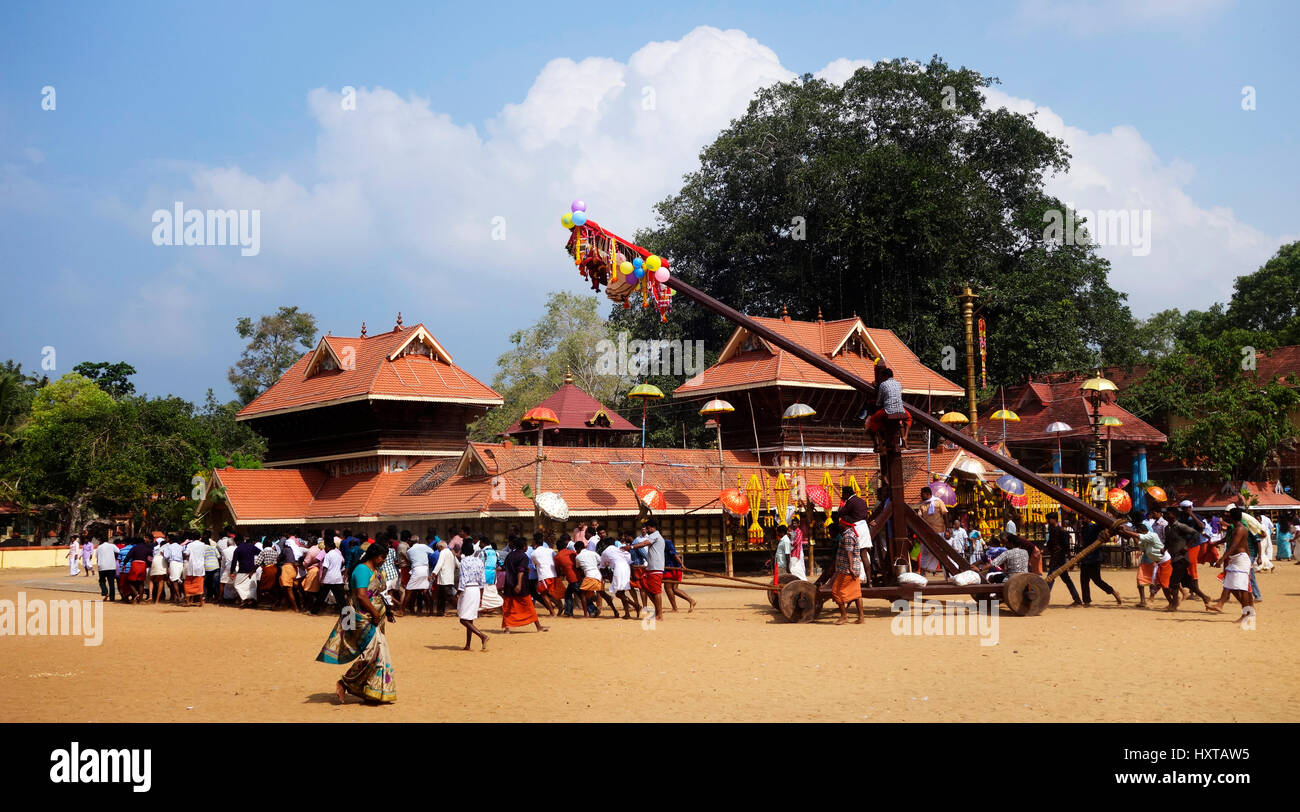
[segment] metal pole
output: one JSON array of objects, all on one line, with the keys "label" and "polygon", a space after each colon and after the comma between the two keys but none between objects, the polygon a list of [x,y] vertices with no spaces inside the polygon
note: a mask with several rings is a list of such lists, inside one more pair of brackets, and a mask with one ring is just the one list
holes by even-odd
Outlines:
[{"label": "metal pole", "polygon": [[[936,432],[967,452],[994,465],[1028,483],[1066,507],[1107,527],[1115,523],[1113,517],[1049,482],[1031,470],[985,446],[974,439],[952,429],[924,411],[905,403],[905,408],[915,421]],[[674,276],[670,276],[667,285],[693,301],[749,331],[854,388],[869,395],[875,395],[875,387],[827,358],[779,334]],[[973,371],[968,380],[973,385]]]}]

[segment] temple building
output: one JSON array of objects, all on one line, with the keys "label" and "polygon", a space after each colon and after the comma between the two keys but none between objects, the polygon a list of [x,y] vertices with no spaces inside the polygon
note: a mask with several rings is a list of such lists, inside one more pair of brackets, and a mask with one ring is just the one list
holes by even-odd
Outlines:
[{"label": "temple building", "polygon": [[400,314],[392,331],[368,336],[363,323],[360,337],[325,336],[275,383],[240,411],[236,419],[246,422],[267,441],[266,467],[312,467],[334,474],[402,471],[424,458],[459,457],[468,439],[467,426],[490,409],[503,404],[502,396],[459,367],[423,324],[404,328]]},{"label": "temple building", "polygon": [[[390,332],[347,338],[328,335],[238,415],[268,440],[266,468],[213,470],[199,513],[210,526],[233,525],[254,536],[311,528],[374,534],[391,527],[428,537],[433,531],[445,537],[465,525],[500,542],[512,526],[528,532],[536,514],[524,487],[559,493],[569,505],[568,530],[579,520],[597,519],[611,531],[632,530],[640,509],[634,487],[651,484],[664,498],[665,506],[655,511],[662,530],[685,553],[714,553],[750,549],[746,529],[753,521],[726,515],[718,498],[722,489],[755,487],[766,528],[773,531],[772,509],[780,502],[778,476],[784,474],[794,502],[808,484],[828,485],[836,497],[852,482],[866,490],[878,487],[878,464],[857,414],[868,405],[862,396],[784,353],[737,333],[719,363],[679,388],[677,396],[692,399],[726,396],[736,402],[737,413],[723,416],[724,448],[649,448],[618,444],[640,430],[568,381],[541,404],[555,412],[559,422],[547,430],[544,449],[535,447],[536,427],[510,426],[502,443],[468,442],[467,423],[504,402],[499,394],[455,365],[450,354],[423,325],[405,327],[399,322]],[[799,322],[766,319],[870,379],[876,356],[894,367],[913,403],[959,396],[962,389],[926,368],[890,331],[868,330],[858,320]],[[954,449],[925,449],[922,443],[905,455],[906,495],[912,501],[935,476],[956,476],[979,462]],[[800,461],[798,433],[781,424],[781,409],[798,398],[816,405],[820,418],[804,427],[810,453]],[[825,541],[825,512],[816,510],[815,537]],[[759,429],[759,454],[754,453],[753,425]]]},{"label": "temple building", "polygon": [[[748,449],[764,456],[775,455],[784,466],[806,459],[834,467],[853,455],[873,452],[871,438],[865,427],[865,419],[875,408],[874,400],[743,328],[737,329],[724,347],[717,362],[673,391],[673,398],[701,402],[714,398],[726,400],[736,411],[719,416],[723,448]],[[963,388],[927,367],[891,330],[866,327],[859,317],[825,322],[819,311],[817,321],[794,321],[783,311],[781,318],[755,318],[763,326],[820,353],[871,383],[877,358],[892,370],[903,386],[904,400],[927,411],[937,411],[964,394]],[[811,406],[817,415],[801,421],[782,420],[785,410],[796,402]],[[924,430],[920,430],[911,447],[924,448]]]},{"label": "temple building", "polygon": [[[544,445],[549,446],[604,447],[619,445],[621,439],[639,433],[640,429],[616,412],[608,408],[573,383],[572,373],[566,373],[564,383],[557,391],[536,406],[549,409],[558,417],[558,424],[544,424]],[[538,428],[532,425],[523,426],[517,421],[504,431],[503,435],[522,445],[534,445],[537,441]]]}]

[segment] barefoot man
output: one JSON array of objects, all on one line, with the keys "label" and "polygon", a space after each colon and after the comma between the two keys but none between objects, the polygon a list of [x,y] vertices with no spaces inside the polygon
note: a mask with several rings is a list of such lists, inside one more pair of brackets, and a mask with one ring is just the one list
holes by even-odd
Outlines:
[{"label": "barefoot man", "polygon": [[1242,614],[1239,620],[1244,624],[1255,616],[1254,598],[1250,586],[1251,559],[1248,551],[1249,533],[1242,519],[1242,509],[1238,506],[1233,506],[1228,513],[1231,524],[1228,545],[1223,557],[1224,566],[1223,591],[1215,606],[1221,610],[1230,597],[1235,597],[1242,606]]},{"label": "barefoot man", "polygon": [[[463,650],[469,651],[474,635],[481,640],[481,651],[486,651],[488,639],[475,625],[481,603],[483,589],[486,584],[484,563],[473,554],[472,544],[463,544],[455,553],[460,559],[458,594],[457,613],[460,622],[466,631],[466,642]],[[450,548],[445,553],[453,554]]]},{"label": "barefoot man", "polygon": [[847,608],[850,603],[856,603],[858,617],[855,622],[859,624],[864,623],[860,577],[862,572],[857,535],[854,531],[853,523],[837,511],[835,515],[841,532],[833,569],[829,568],[824,571],[817,581],[818,586],[830,579],[833,599],[840,611],[840,617],[834,625],[844,625],[847,621]]}]

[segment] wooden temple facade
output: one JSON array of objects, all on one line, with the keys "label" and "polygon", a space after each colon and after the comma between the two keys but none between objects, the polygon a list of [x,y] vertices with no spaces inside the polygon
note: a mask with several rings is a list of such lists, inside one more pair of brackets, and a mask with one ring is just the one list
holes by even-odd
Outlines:
[{"label": "wooden temple facade", "polygon": [[[869,493],[878,484],[878,458],[863,427],[861,412],[875,405],[807,363],[736,331],[718,363],[679,388],[673,397],[690,400],[726,397],[737,410],[722,417],[723,449],[650,448],[617,442],[639,430],[568,381],[544,402],[561,420],[540,449],[530,443],[537,429],[510,426],[504,443],[470,443],[466,424],[503,401],[497,393],[455,365],[448,351],[421,325],[405,328],[400,323],[391,331],[374,336],[326,337],[238,415],[266,438],[270,449],[264,470],[214,470],[200,512],[212,526],[231,524],[255,535],[309,528],[375,533],[391,526],[427,536],[432,529],[444,536],[463,525],[501,540],[513,526],[527,533],[534,521],[534,505],[523,493],[541,477],[541,490],[559,492],[570,506],[569,529],[580,520],[598,520],[610,530],[632,529],[640,510],[632,485],[653,484],[664,494],[668,507],[655,513],[664,531],[684,552],[707,553],[766,548],[774,536],[777,475],[785,474],[795,502],[808,484],[828,485],[837,497],[851,481]],[[869,375],[878,357],[894,369],[912,403],[939,403],[961,395],[961,388],[921,364],[891,331],[867,329],[859,320],[800,322],[785,318],[764,320],[839,363]],[[914,500],[934,476],[960,476],[969,455],[952,448],[926,449],[923,441],[903,456],[907,499]],[[757,483],[768,539],[751,549],[743,522],[724,513],[718,500],[720,491]],[[782,425],[781,412],[792,402],[810,403],[819,415],[802,427]],[[817,510],[812,522],[816,537],[826,538],[825,512]]]}]

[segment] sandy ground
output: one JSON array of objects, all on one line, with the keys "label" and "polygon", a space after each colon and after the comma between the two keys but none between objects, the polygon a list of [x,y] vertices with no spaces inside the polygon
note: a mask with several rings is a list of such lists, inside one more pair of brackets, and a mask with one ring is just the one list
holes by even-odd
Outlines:
[{"label": "sandy ground", "polygon": [[[1255,631],[1243,631],[1234,623],[1236,608],[1211,616],[1190,601],[1176,614],[1101,601],[1088,608],[1070,608],[1064,587],[1054,590],[1052,606],[1039,618],[998,617],[997,645],[985,646],[973,635],[904,636],[891,633],[891,611],[885,602],[870,602],[865,625],[834,626],[832,609],[814,624],[788,624],[769,609],[762,593],[697,587],[698,610],[673,614],[649,630],[639,621],[553,619],[548,633],[503,634],[495,617],[480,621],[490,638],[488,653],[462,652],[464,632],[454,618],[402,618],[387,632],[396,670],[398,702],[390,706],[334,705],[332,687],[345,668],[314,662],[333,620],[259,610],[105,605],[103,645],[87,648],[80,637],[0,636],[0,721],[549,721],[553,720],[824,721],[1300,721],[1300,567],[1286,561],[1260,579],[1264,597]],[[68,577],[63,569],[0,572],[0,600],[98,597],[93,579]],[[1133,571],[1106,571],[1105,577],[1130,602],[1135,594]],[[1235,699],[1225,708],[1218,698],[1233,684]]]}]

